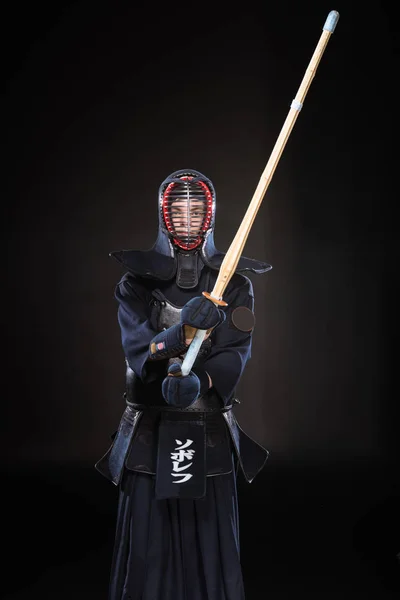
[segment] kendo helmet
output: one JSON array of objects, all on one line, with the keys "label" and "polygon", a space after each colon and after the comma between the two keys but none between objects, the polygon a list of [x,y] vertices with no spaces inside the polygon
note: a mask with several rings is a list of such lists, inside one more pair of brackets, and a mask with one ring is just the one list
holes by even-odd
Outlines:
[{"label": "kendo helmet", "polygon": [[163,181],[159,189],[159,213],[160,225],[167,233],[174,245],[186,251],[196,249],[203,243],[206,233],[214,226],[215,218],[215,209],[216,195],[214,187],[211,181],[201,173],[192,169],[183,169],[172,173]]}]

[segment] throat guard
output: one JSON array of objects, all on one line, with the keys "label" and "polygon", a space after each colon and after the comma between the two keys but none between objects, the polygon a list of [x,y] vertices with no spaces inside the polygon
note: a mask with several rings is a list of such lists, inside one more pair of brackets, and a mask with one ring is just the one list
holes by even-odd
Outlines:
[{"label": "throat guard", "polygon": [[192,289],[198,285],[199,277],[201,270],[204,265],[198,252],[187,252],[177,251],[177,261],[176,282],[179,287],[183,289]]}]

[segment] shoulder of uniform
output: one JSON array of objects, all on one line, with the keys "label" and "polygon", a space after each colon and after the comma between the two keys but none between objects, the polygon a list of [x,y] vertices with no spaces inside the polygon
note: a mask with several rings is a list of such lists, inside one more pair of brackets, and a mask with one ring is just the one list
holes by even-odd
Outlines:
[{"label": "shoulder of uniform", "polygon": [[121,278],[116,285],[116,289],[123,295],[129,295],[136,290],[137,291],[141,290],[144,292],[148,291],[152,291],[155,282],[141,277],[133,274],[130,272],[126,272]]},{"label": "shoulder of uniform", "polygon": [[234,273],[227,287],[226,295],[235,295],[239,294],[248,295],[254,297],[253,285],[251,280],[246,276],[240,273]]}]

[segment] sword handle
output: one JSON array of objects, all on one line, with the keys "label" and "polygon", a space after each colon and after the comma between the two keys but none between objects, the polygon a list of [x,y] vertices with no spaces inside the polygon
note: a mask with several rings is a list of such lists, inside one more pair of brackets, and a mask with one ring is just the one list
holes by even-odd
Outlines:
[{"label": "sword handle", "polygon": [[198,329],[193,339],[190,344],[185,356],[185,357],[181,366],[181,372],[183,376],[188,375],[195,361],[201,346],[206,334],[206,330]]},{"label": "sword handle", "polygon": [[[182,364],[181,370],[182,376],[188,375],[200,349],[202,342],[203,342],[207,332],[206,330],[197,329],[194,337],[189,346]],[[227,306],[226,302],[220,298],[215,297],[213,294],[203,290],[202,294],[216,305],[219,306]]]}]

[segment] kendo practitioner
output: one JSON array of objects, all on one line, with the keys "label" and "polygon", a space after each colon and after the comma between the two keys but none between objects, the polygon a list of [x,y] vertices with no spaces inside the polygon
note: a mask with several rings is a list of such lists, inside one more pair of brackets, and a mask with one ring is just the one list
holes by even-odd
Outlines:
[{"label": "kendo practitioner", "polygon": [[[236,480],[240,468],[247,482],[251,482],[264,466],[269,453],[241,429],[234,415],[235,390],[251,354],[252,333],[255,321],[252,282],[243,272],[263,273],[272,268],[267,263],[241,257],[227,287],[221,305],[217,305],[201,293],[212,290],[225,254],[217,250],[214,243],[216,195],[212,182],[197,170],[189,169],[174,172],[161,183],[158,198],[158,237],[150,250],[122,250],[109,253],[122,265],[124,273],[115,288],[122,345],[126,364],[126,408],[108,451],[96,464],[96,469],[120,488],[108,600],[244,600],[245,596],[240,560],[238,506]],[[197,329],[206,330],[206,334],[190,372],[184,377],[179,369]]]}]

